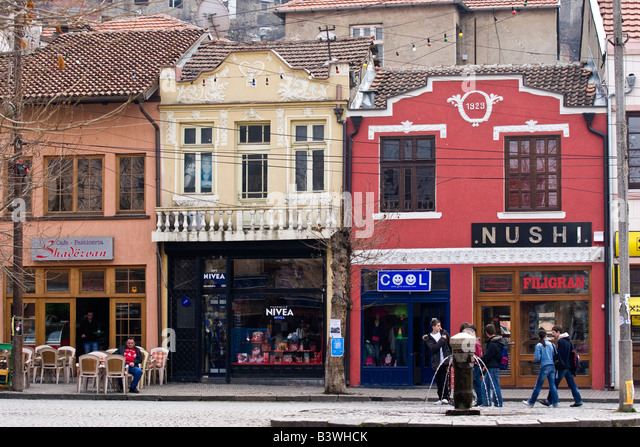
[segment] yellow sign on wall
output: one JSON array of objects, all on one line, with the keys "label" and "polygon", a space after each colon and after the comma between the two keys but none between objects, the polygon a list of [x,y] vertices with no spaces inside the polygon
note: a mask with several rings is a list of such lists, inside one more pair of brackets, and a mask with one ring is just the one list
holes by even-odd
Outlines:
[{"label": "yellow sign on wall", "polygon": [[[640,232],[633,231],[635,232],[629,232],[629,256],[640,256]],[[616,232],[615,237],[615,257],[619,256],[619,239],[618,232]]]}]

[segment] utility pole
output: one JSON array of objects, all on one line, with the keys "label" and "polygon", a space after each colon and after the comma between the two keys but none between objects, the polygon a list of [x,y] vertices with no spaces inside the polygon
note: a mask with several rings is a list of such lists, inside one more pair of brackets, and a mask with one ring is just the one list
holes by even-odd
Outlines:
[{"label": "utility pole", "polygon": [[633,378],[631,328],[629,310],[630,280],[629,261],[628,204],[628,182],[629,178],[627,139],[627,128],[625,95],[624,48],[625,43],[622,28],[622,19],[621,0],[613,0],[614,44],[615,101],[616,133],[618,202],[619,272],[620,285],[619,330],[619,411],[633,411]]},{"label": "utility pole", "polygon": [[24,274],[23,265],[23,238],[22,213],[15,213],[16,208],[21,208],[23,181],[23,176],[18,167],[22,159],[22,137],[20,129],[22,118],[22,40],[24,21],[26,17],[26,3],[21,1],[16,3],[13,34],[13,80],[14,84],[13,99],[14,112],[13,119],[13,149],[14,153],[12,163],[11,177],[14,191],[13,204],[14,212],[12,216],[13,224],[13,262],[12,266],[13,282],[12,329],[13,336],[12,343],[12,361],[13,365],[12,386],[13,391],[23,391],[25,386],[23,373],[24,365],[22,354],[23,343],[22,330],[22,323],[24,314],[23,305]]}]

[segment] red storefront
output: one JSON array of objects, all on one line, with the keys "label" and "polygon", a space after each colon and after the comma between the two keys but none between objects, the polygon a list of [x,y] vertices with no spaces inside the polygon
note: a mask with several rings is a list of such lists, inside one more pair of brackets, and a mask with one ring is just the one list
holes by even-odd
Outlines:
[{"label": "red storefront", "polygon": [[[574,63],[542,66],[482,66],[471,75],[460,67],[425,69],[379,69],[370,90],[375,93],[374,108],[351,109],[349,129],[352,166],[348,185],[353,196],[373,197],[373,212],[363,220],[374,229],[369,238],[366,231],[355,232],[352,286],[353,310],[350,315],[349,382],[351,386],[429,385],[432,375],[428,351],[420,339],[435,316],[453,336],[465,320],[480,328],[493,322],[510,344],[510,368],[501,374],[501,385],[530,387],[534,385],[538,367],[532,359],[538,329],[561,325],[569,333],[585,364],[575,379],[579,386],[603,389],[606,369],[605,286],[605,178],[603,133],[606,129],[606,108],[595,106],[595,88],[588,83],[589,71]],[[392,290],[380,286],[379,271],[406,271],[399,281],[426,271],[431,273],[430,288],[417,289],[410,283]],[[365,215],[366,209],[354,209],[354,216]]]}]

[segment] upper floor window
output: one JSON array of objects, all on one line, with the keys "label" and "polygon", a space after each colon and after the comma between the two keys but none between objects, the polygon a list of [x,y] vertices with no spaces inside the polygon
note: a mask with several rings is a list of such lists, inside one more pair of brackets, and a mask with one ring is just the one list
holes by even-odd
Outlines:
[{"label": "upper floor window", "polygon": [[263,199],[267,197],[268,191],[268,156],[265,154],[242,154],[242,173],[241,177],[242,185],[241,199]]},{"label": "upper floor window", "polygon": [[530,137],[512,137],[506,138],[505,161],[505,202],[507,211],[555,211],[561,209],[560,184],[560,145],[559,138],[554,136],[534,136]]},{"label": "upper floor window", "polygon": [[[184,126],[183,131],[183,193],[211,193],[213,190],[213,160],[211,148],[213,143],[213,126]],[[206,147],[206,151],[202,150]]]},{"label": "upper floor window", "polygon": [[248,143],[270,143],[270,124],[252,124],[248,125],[244,124],[239,126],[239,143],[243,144]]},{"label": "upper floor window", "polygon": [[181,0],[169,0],[169,7],[176,8],[183,8],[183,1]]},{"label": "upper floor window", "polygon": [[629,188],[640,189],[640,115],[632,116],[634,115],[628,117],[628,140]]},{"label": "upper floor window", "polygon": [[435,175],[436,171],[435,138],[431,136],[414,136],[416,137],[385,138],[381,140],[381,212],[398,212],[435,211]]},{"label": "upper floor window", "polygon": [[350,26],[350,34],[352,37],[367,36],[373,36],[374,38],[373,44],[378,53],[375,56],[378,61],[380,65],[383,65],[383,29],[382,24],[375,24],[371,25],[356,25]]},{"label": "upper floor window", "polygon": [[103,208],[103,157],[70,157],[56,158],[50,157],[45,160],[47,176],[46,188],[47,212],[92,213],[102,212]]},{"label": "upper floor window", "polygon": [[[31,194],[33,186],[31,177],[32,163],[31,157],[26,157],[16,162],[11,161],[7,163],[8,171],[8,179],[11,180],[12,177],[18,176],[22,181],[22,198],[25,203],[25,211],[30,212],[32,211],[31,204]],[[7,190],[5,196],[5,203],[9,203],[13,201],[15,192],[13,183],[9,180],[6,185]]]},{"label": "upper floor window", "polygon": [[323,123],[302,123],[294,125],[295,176],[296,182],[296,191],[300,192],[313,191],[321,191],[325,189],[325,127]]},{"label": "upper floor window", "polygon": [[118,159],[118,212],[140,211],[144,211],[145,207],[144,201],[145,195],[145,173],[144,168],[145,160],[144,156],[128,156],[120,155]]}]

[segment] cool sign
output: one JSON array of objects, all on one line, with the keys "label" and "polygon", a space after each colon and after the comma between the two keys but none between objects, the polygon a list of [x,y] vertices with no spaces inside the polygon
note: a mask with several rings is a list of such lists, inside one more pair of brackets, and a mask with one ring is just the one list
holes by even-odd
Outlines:
[{"label": "cool sign", "polygon": [[431,271],[425,270],[380,270],[378,273],[378,291],[384,292],[395,291],[414,291],[429,292],[431,285]]}]

